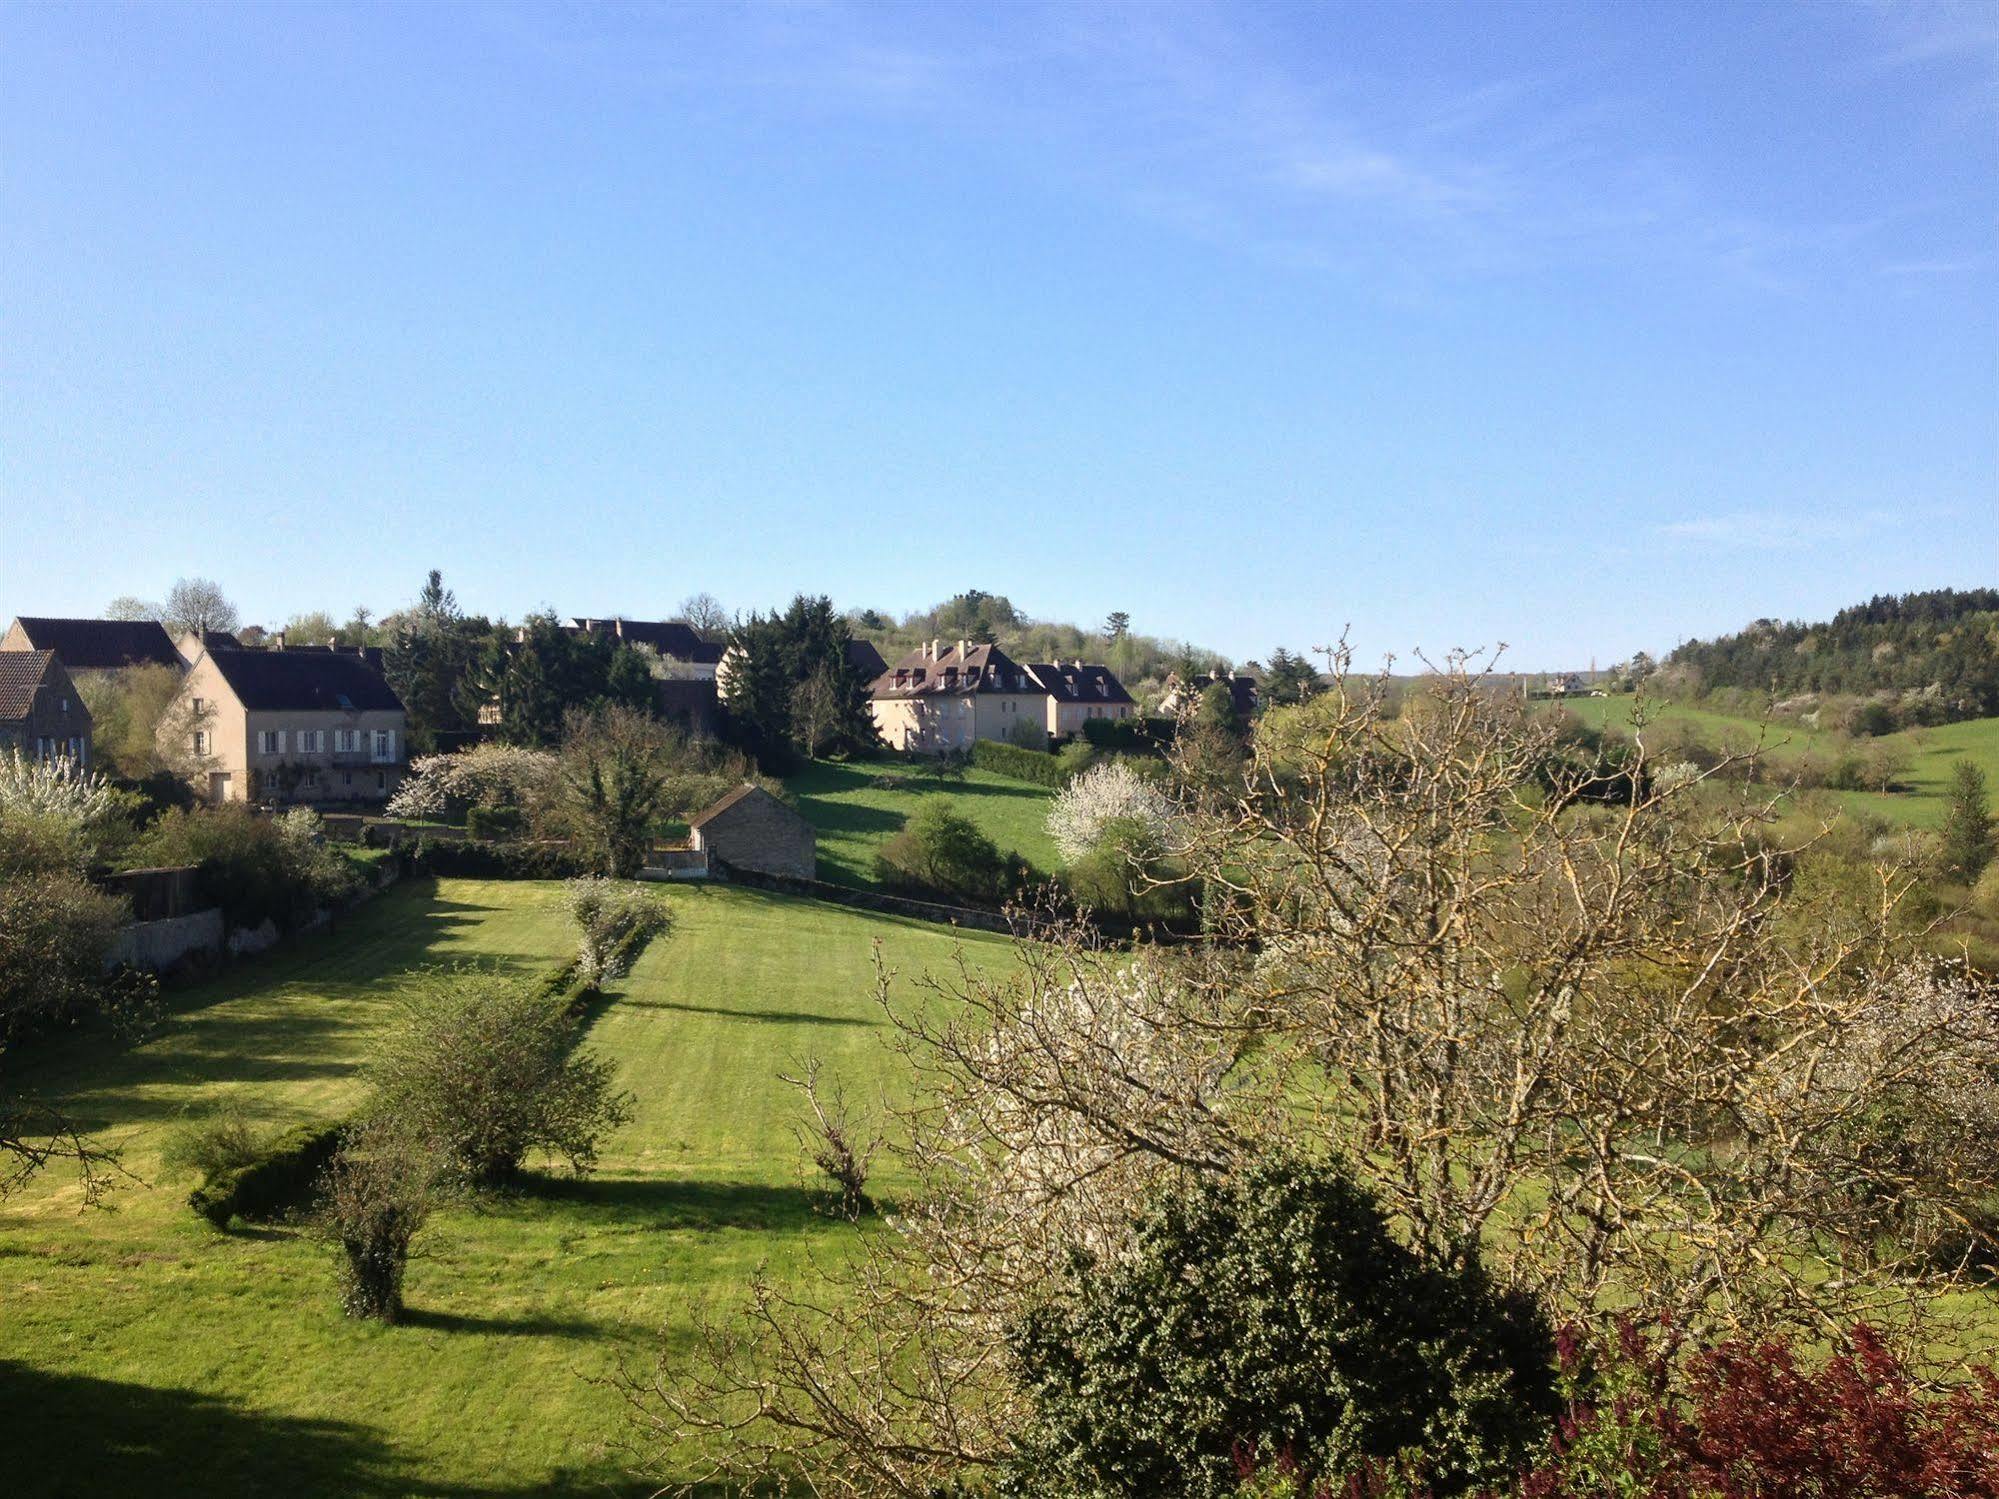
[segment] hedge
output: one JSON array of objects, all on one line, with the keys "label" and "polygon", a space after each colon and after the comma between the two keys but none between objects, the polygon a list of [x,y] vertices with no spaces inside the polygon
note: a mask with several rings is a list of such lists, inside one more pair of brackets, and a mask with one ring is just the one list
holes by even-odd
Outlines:
[{"label": "hedge", "polygon": [[475,840],[504,840],[517,837],[525,828],[525,818],[520,808],[498,806],[494,807],[473,807],[466,812],[465,823],[467,833]]},{"label": "hedge", "polygon": [[299,1125],[279,1135],[252,1162],[206,1180],[190,1194],[188,1205],[218,1228],[226,1228],[233,1216],[261,1222],[276,1219],[308,1202],[337,1150],[345,1123],[330,1125]]},{"label": "hedge", "polygon": [[1085,720],[1081,727],[1083,739],[1095,748],[1156,755],[1164,754],[1177,737],[1178,723],[1172,718],[1127,718],[1118,720],[1106,719]]},{"label": "hedge", "polygon": [[1067,783],[1070,773],[1055,757],[1044,751],[1024,748],[1004,741],[978,740],[973,745],[970,758],[974,765],[992,772],[1060,789]]},{"label": "hedge", "polygon": [[434,876],[492,879],[564,879],[591,872],[587,861],[563,843],[506,843],[472,840],[432,840],[420,838],[409,855],[412,870]]}]

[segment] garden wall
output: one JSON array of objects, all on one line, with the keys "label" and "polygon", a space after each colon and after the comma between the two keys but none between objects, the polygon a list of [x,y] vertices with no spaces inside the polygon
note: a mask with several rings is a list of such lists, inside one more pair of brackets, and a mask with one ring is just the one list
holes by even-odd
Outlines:
[{"label": "garden wall", "polygon": [[120,966],[156,971],[171,968],[192,954],[212,955],[221,952],[225,939],[222,912],[216,908],[190,914],[128,924],[118,930],[104,963],[107,971]]}]

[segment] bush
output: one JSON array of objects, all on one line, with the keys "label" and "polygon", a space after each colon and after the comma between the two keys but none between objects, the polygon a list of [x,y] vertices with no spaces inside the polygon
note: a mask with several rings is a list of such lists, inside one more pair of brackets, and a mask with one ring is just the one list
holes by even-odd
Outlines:
[{"label": "bush", "polygon": [[876,857],[877,878],[886,888],[903,893],[997,905],[1014,896],[1031,878],[1031,872],[1017,856],[1002,853],[988,836],[969,819],[956,811],[949,796],[939,794],[922,798],[903,828],[880,848]]},{"label": "bush", "polygon": [[1989,1365],[1973,1371],[1972,1381],[1944,1394],[1927,1394],[1869,1328],[1858,1326],[1845,1346],[1813,1368],[1803,1367],[1792,1344],[1730,1342],[1690,1358],[1679,1386],[1672,1378],[1671,1347],[1651,1344],[1627,1327],[1620,1330],[1618,1351],[1598,1370],[1565,1358],[1569,1406],[1558,1441],[1518,1485],[1522,1499],[1592,1499],[1609,1494],[1661,1499],[1687,1495],[1897,1496],[1901,1499],[1982,1499],[1999,1492],[1999,1375]]},{"label": "bush", "polygon": [[1060,787],[1066,781],[1066,774],[1057,758],[1044,750],[1025,748],[1015,744],[990,740],[977,740],[972,746],[970,758],[975,766],[1004,776],[1052,787]]},{"label": "bush", "polygon": [[1178,722],[1168,718],[1127,718],[1123,719],[1089,719],[1082,724],[1082,737],[1087,744],[1099,750],[1154,755],[1163,755],[1173,742]]},{"label": "bush", "polygon": [[201,898],[220,908],[230,926],[254,928],[268,920],[281,930],[295,930],[321,909],[337,906],[360,892],[363,881],[350,860],[320,839],[317,816],[304,808],[305,817],[266,818],[241,805],[231,804],[194,811],[170,810],[136,841],[129,855],[136,864],[156,866],[197,865]]},{"label": "bush", "polygon": [[218,1228],[226,1228],[234,1216],[253,1221],[277,1220],[308,1204],[316,1184],[332,1159],[341,1139],[341,1128],[307,1124],[284,1131],[259,1147],[252,1159],[220,1171],[197,1187],[188,1198],[191,1208]]},{"label": "bush", "polygon": [[375,1092],[369,1117],[412,1137],[431,1141],[459,1175],[474,1185],[495,1185],[514,1178],[529,1152],[538,1149],[562,1156],[579,1173],[592,1167],[601,1135],[630,1116],[630,1096],[613,1091],[610,1066],[591,1056],[570,1056],[578,1025],[566,1001],[552,997],[547,983],[478,970],[440,970],[414,978],[405,1021],[386,1038],[370,1070]]},{"label": "bush", "polygon": [[70,869],[54,869],[30,876],[0,877],[0,1044],[97,1010],[108,996],[104,973],[105,957],[127,913],[126,902],[103,893]]},{"label": "bush", "polygon": [[240,1109],[232,1106],[205,1117],[185,1118],[167,1133],[161,1156],[162,1171],[170,1175],[198,1175],[205,1183],[257,1161],[263,1150],[261,1138]]},{"label": "bush", "polygon": [[468,834],[475,839],[494,840],[512,839],[520,835],[526,826],[526,817],[518,807],[472,807],[465,813],[465,824]]},{"label": "bush", "polygon": [[1424,1458],[1423,1478],[1438,1496],[1510,1480],[1549,1425],[1556,1403],[1552,1337],[1531,1301],[1494,1288],[1477,1268],[1448,1269],[1427,1263],[1396,1240],[1375,1202],[1338,1169],[1279,1160],[1163,1195],[1142,1221],[1131,1254],[1115,1264],[1078,1257],[1056,1297],[1027,1316],[1010,1339],[1031,1411],[1011,1480],[1018,1494],[1222,1497],[1237,1489],[1239,1452],[1286,1453],[1308,1484],[1335,1483],[1414,1451]]},{"label": "bush", "polygon": [[1072,901],[1081,910],[1131,921],[1186,921],[1199,910],[1199,893],[1192,884],[1179,881],[1180,872],[1160,857],[1156,831],[1138,820],[1120,819],[1104,824],[1091,851],[1065,869],[1062,878]]},{"label": "bush", "polygon": [[342,1250],[341,1283],[343,1309],[351,1316],[398,1322],[404,1308],[402,1290],[410,1246],[439,1200],[442,1184],[441,1161],[424,1141],[397,1129],[372,1123],[346,1133],[323,1176],[319,1220],[322,1229]]},{"label": "bush", "polygon": [[626,974],[645,943],[668,926],[667,908],[652,893],[635,884],[594,877],[569,880],[565,889],[570,911],[580,930],[579,953],[574,972],[580,983],[593,988]]},{"label": "bush", "polygon": [[1074,863],[1094,851],[1114,823],[1125,827],[1128,845],[1134,836],[1145,845],[1143,852],[1146,859],[1155,856],[1163,842],[1174,808],[1164,791],[1146,782],[1124,761],[1113,761],[1094,767],[1073,779],[1056,797],[1047,817],[1048,832],[1065,862]]},{"label": "bush", "polygon": [[411,850],[410,867],[417,872],[435,877],[544,880],[576,877],[588,873],[588,861],[564,843],[497,843],[468,840],[419,839]]}]

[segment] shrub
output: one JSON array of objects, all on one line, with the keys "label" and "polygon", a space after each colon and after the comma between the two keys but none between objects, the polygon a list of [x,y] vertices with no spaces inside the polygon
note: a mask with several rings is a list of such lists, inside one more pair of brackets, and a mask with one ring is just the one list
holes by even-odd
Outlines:
[{"label": "shrub", "polygon": [[652,893],[635,884],[596,877],[569,880],[565,890],[570,911],[580,930],[579,953],[575,971],[578,981],[592,988],[624,975],[645,943],[669,924],[666,908]]},{"label": "shrub", "polygon": [[1198,889],[1183,878],[1183,872],[1161,857],[1155,830],[1135,819],[1117,819],[1103,825],[1094,848],[1063,871],[1062,880],[1078,909],[1133,921],[1179,921],[1191,918],[1199,908]]},{"label": "shrub", "polygon": [[1000,741],[978,740],[973,743],[970,759],[973,765],[1000,775],[1052,787],[1060,787],[1066,779],[1066,774],[1057,758],[1043,750]]},{"label": "shrub", "polygon": [[13,749],[0,758],[0,875],[65,867],[78,870],[103,857],[130,836],[130,814],[138,800],[114,788],[106,779],[65,758],[44,761],[28,759]]},{"label": "shrub", "polygon": [[167,1133],[160,1160],[163,1171],[170,1175],[199,1175],[205,1183],[250,1164],[258,1158],[262,1150],[261,1138],[239,1107],[230,1106],[207,1116],[185,1118]]},{"label": "shrub", "polygon": [[1564,1385],[1570,1404],[1550,1451],[1519,1482],[1521,1499],[1592,1499],[1609,1494],[1655,1499],[1700,1495],[1896,1496],[1900,1499],[1987,1499],[1999,1490],[1999,1374],[1988,1365],[1973,1371],[1971,1381],[1943,1394],[1927,1393],[1872,1330],[1861,1324],[1843,1347],[1814,1367],[1804,1367],[1788,1341],[1728,1342],[1688,1359],[1682,1381],[1673,1380],[1671,1343],[1651,1343],[1625,1326],[1614,1354],[1595,1371],[1566,1356]]},{"label": "shrub", "polygon": [[854,1220],[871,1207],[865,1186],[874,1157],[884,1141],[878,1134],[864,1141],[865,1128],[852,1117],[846,1105],[844,1091],[836,1085],[830,1097],[822,1097],[819,1082],[821,1063],[813,1058],[799,1076],[779,1074],[781,1080],[801,1090],[813,1114],[812,1123],[794,1126],[799,1142],[831,1186],[836,1210],[843,1216]]},{"label": "shrub", "polygon": [[1143,780],[1124,761],[1112,761],[1093,768],[1076,777],[1057,795],[1047,817],[1048,833],[1066,862],[1073,863],[1093,852],[1111,824],[1118,824],[1147,844],[1146,857],[1154,856],[1163,842],[1174,809],[1165,792]]},{"label": "shrub", "polygon": [[1426,1262],[1396,1240],[1375,1202],[1339,1169],[1278,1160],[1162,1195],[1141,1221],[1131,1252],[1115,1263],[1077,1257],[1056,1297],[1028,1314],[1011,1339],[1031,1411],[1012,1477],[1017,1492],[1035,1495],[1222,1496],[1236,1490],[1238,1452],[1288,1453],[1308,1481],[1339,1480],[1412,1451],[1423,1455],[1425,1481],[1441,1496],[1512,1478],[1555,1410],[1553,1341],[1538,1311],[1523,1297],[1497,1290],[1475,1266],[1449,1269]]},{"label": "shrub", "polygon": [[557,799],[560,790],[556,756],[548,751],[488,742],[455,753],[418,757],[385,810],[390,817],[418,820],[455,819],[478,809],[509,808],[530,819],[539,815]]},{"label": "shrub", "polygon": [[341,1128],[307,1124],[284,1131],[259,1146],[249,1160],[220,1170],[191,1192],[188,1205],[218,1228],[226,1228],[233,1216],[259,1222],[279,1219],[308,1203],[314,1187],[334,1155],[341,1139]]},{"label": "shrub", "polygon": [[125,902],[101,892],[72,870],[58,868],[30,876],[0,877],[0,1044],[100,1008],[108,993],[104,975],[105,957],[128,910]]},{"label": "shrub", "polygon": [[511,839],[520,835],[526,827],[525,816],[518,807],[472,807],[465,813],[465,824],[467,831],[473,838],[491,840]]},{"label": "shrub", "polygon": [[410,1247],[439,1199],[443,1164],[425,1142],[401,1130],[375,1123],[346,1132],[323,1177],[319,1219],[322,1229],[342,1250],[341,1283],[343,1309],[350,1315],[395,1323],[403,1312],[402,1290]]},{"label": "shrub", "polygon": [[1019,857],[1002,853],[985,833],[955,809],[949,796],[940,794],[922,798],[902,829],[882,846],[876,857],[877,877],[885,887],[906,893],[998,904],[1014,895],[1031,875]]},{"label": "shrub", "polygon": [[1159,755],[1171,746],[1178,722],[1166,718],[1086,719],[1082,725],[1082,737],[1091,746],[1099,750]]},{"label": "shrub", "polygon": [[268,919],[281,930],[296,929],[321,909],[352,899],[363,881],[347,857],[323,843],[317,814],[302,808],[279,819],[265,818],[238,803],[193,811],[169,810],[132,845],[131,858],[144,865],[197,865],[201,897],[221,909],[230,926],[255,928]]},{"label": "shrub", "polygon": [[609,1065],[591,1056],[570,1056],[578,1025],[567,1004],[551,996],[547,984],[483,970],[436,970],[414,978],[405,1019],[385,1040],[370,1070],[375,1090],[370,1116],[414,1137],[433,1141],[459,1175],[475,1185],[495,1185],[515,1177],[529,1152],[539,1149],[564,1157],[577,1173],[592,1167],[601,1135],[630,1116],[630,1096],[613,1091]]}]

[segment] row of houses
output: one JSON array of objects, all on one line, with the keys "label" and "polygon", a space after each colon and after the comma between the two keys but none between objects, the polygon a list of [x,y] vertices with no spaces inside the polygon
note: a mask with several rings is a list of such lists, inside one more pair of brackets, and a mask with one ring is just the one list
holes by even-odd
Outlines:
[{"label": "row of houses", "polygon": [[[408,715],[382,674],[379,650],[287,641],[281,631],[254,649],[224,631],[172,636],[158,622],[20,617],[0,637],[0,750],[88,763],[94,725],[79,684],[92,674],[144,667],[171,667],[183,681],[159,732],[206,800],[213,801],[382,802],[395,793],[408,761]],[[849,642],[849,666],[870,679],[874,720],[889,748],[921,755],[963,751],[982,739],[1041,745],[1078,735],[1091,720],[1123,720],[1138,713],[1135,701],[1108,667],[1076,661],[1018,663],[997,645],[931,640],[891,665],[866,641]],[[705,732],[714,726],[719,695],[726,691],[733,653],[681,622],[575,617],[565,627],[646,647],[659,659],[661,708]]]}]

